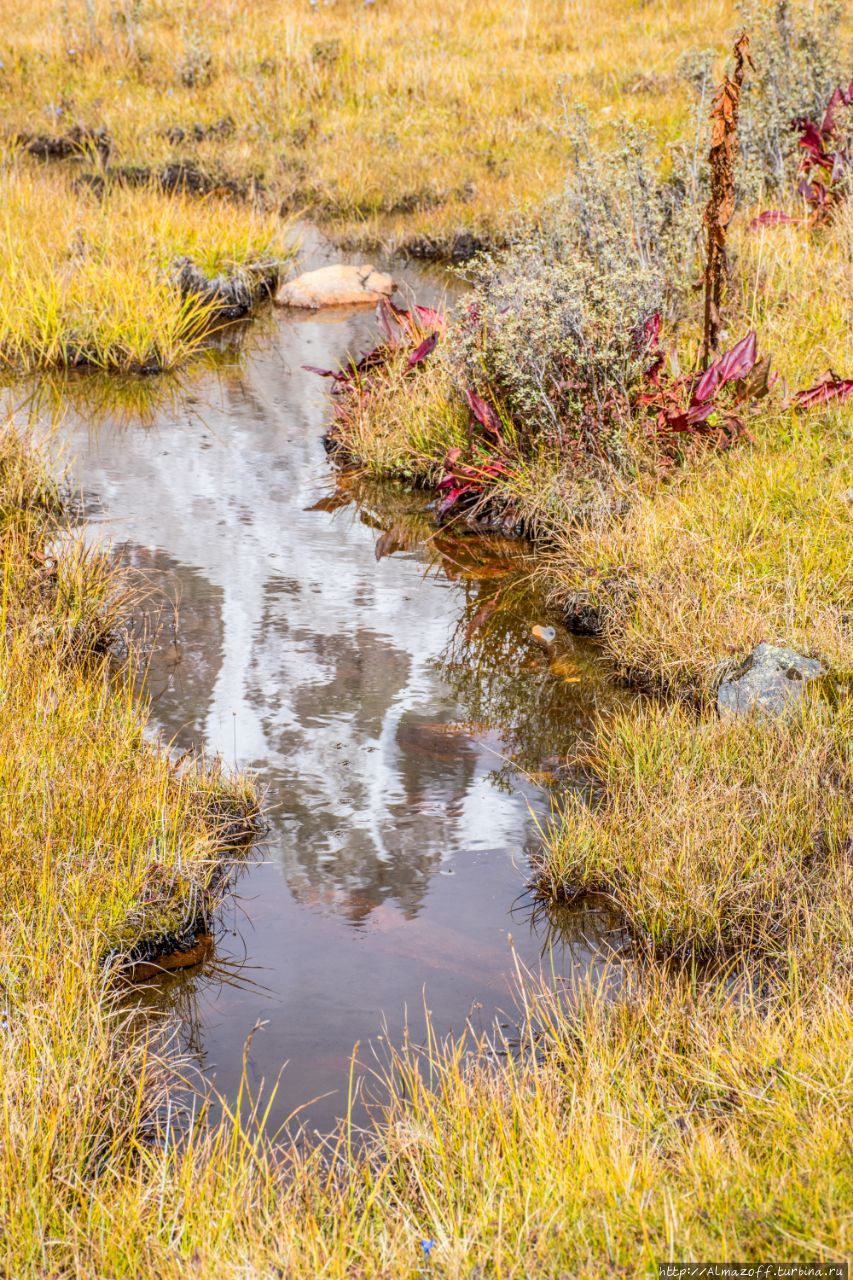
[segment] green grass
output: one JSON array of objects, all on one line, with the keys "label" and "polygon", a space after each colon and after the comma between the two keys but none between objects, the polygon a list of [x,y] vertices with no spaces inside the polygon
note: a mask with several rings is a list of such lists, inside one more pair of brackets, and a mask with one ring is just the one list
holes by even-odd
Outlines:
[{"label": "green grass", "polygon": [[204,349],[213,328],[222,323],[209,299],[180,293],[171,279],[173,260],[187,254],[208,274],[245,272],[260,263],[283,264],[293,253],[285,244],[283,224],[275,216],[235,206],[213,195],[202,201],[148,187],[133,190],[118,187],[101,196],[75,186],[70,173],[37,170],[20,157],[0,157],[0,244],[0,365],[10,374],[80,365],[101,371],[120,372],[173,369]]},{"label": "green grass", "polygon": [[551,895],[572,897],[593,889],[610,894],[639,937],[663,953],[702,958],[757,953],[784,958],[808,946],[833,948],[839,959],[850,942],[850,873],[849,850],[851,701],[845,694],[828,704],[817,695],[782,722],[695,716],[678,704],[624,712],[596,727],[591,745],[583,754],[583,766],[603,792],[595,807],[569,794],[553,826],[543,859],[542,888]]}]

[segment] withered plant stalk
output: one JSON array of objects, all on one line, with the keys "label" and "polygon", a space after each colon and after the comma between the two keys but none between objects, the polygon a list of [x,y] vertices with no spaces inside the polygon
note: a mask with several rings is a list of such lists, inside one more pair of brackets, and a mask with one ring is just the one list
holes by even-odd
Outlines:
[{"label": "withered plant stalk", "polygon": [[718,347],[722,293],[728,270],[726,247],[727,229],[734,211],[734,167],[737,150],[737,127],[741,88],[747,64],[753,66],[749,51],[749,37],[744,30],[734,45],[735,69],[732,77],[726,76],[714,98],[711,114],[712,131],[709,155],[710,171],[710,194],[703,220],[707,231],[707,257],[704,278],[705,301],[704,306],[703,340],[700,356],[701,367],[707,367],[711,353]]}]

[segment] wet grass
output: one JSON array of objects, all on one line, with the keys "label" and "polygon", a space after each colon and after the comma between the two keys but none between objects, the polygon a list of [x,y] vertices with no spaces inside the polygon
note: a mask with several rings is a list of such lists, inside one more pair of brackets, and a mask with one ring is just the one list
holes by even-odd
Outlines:
[{"label": "wet grass", "polygon": [[201,351],[222,322],[214,299],[200,294],[183,294],[174,281],[174,259],[188,255],[207,276],[250,274],[261,264],[280,270],[292,252],[284,244],[284,225],[274,216],[231,205],[215,195],[200,201],[179,193],[167,194],[150,185],[135,189],[118,186],[100,194],[77,185],[69,173],[38,169],[19,155],[0,160],[2,255],[0,259],[0,361],[8,374],[78,366],[109,372],[157,372],[174,368]]},{"label": "wet grass", "polygon": [[662,953],[702,959],[758,952],[783,960],[815,945],[833,949],[839,961],[850,941],[849,752],[852,704],[846,695],[829,703],[817,695],[782,722],[704,716],[699,723],[684,706],[648,705],[598,725],[582,757],[583,768],[600,790],[601,802],[593,806],[569,794],[547,842],[542,873],[542,890],[556,896],[580,895],[591,890],[608,892],[637,936]]}]

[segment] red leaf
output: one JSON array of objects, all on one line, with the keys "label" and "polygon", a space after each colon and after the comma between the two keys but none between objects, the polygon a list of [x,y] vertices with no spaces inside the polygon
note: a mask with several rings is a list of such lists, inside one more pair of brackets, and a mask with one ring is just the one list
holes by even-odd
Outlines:
[{"label": "red leaf", "polygon": [[809,388],[798,391],[791,400],[792,405],[803,408],[810,408],[834,400],[846,401],[853,393],[853,379],[838,378],[829,370],[816,384]]},{"label": "red leaf", "polygon": [[407,369],[413,368],[427,357],[434,349],[438,341],[438,333],[434,332],[422,342],[419,345],[409,356],[407,362]]},{"label": "red leaf", "polygon": [[853,104],[853,80],[852,78],[847,90],[837,87],[831,97],[826,109],[820,129],[823,135],[830,137],[834,136],[836,129],[835,113],[838,107],[842,105],[848,106]]},{"label": "red leaf", "polygon": [[703,423],[717,410],[712,400],[703,404],[695,405],[685,411],[669,415],[664,415],[663,424],[668,430],[676,432],[684,432]]},{"label": "red leaf", "polygon": [[446,317],[443,313],[431,308],[416,305],[415,310],[419,322],[427,329],[434,329],[442,332],[446,326]]},{"label": "red leaf", "polygon": [[824,145],[824,138],[821,131],[815,123],[809,120],[803,120],[798,123],[802,133],[799,139],[799,146],[807,152],[801,162],[802,171],[807,173],[814,165],[828,170],[832,169],[832,158],[826,151]]},{"label": "red leaf", "polygon": [[657,347],[662,324],[662,318],[660,312],[655,312],[652,316],[647,319],[644,324],[644,337],[649,348]]},{"label": "red leaf", "polygon": [[692,399],[693,404],[708,401],[713,397],[720,383],[720,360],[718,359],[711,364],[701,376],[694,389]]},{"label": "red leaf", "polygon": [[470,410],[475,419],[489,432],[494,435],[497,441],[501,441],[500,420],[494,409],[481,397],[468,388],[465,393],[467,402]]},{"label": "red leaf", "polygon": [[778,210],[768,210],[752,219],[749,225],[749,230],[755,230],[763,226],[767,226],[790,223],[799,223],[805,221],[804,219],[792,216]]},{"label": "red leaf", "polygon": [[740,380],[747,376],[755,365],[757,358],[757,339],[755,331],[750,331],[747,335],[710,365],[695,385],[691,401],[692,406],[709,401],[727,382]]},{"label": "red leaf", "polygon": [[720,387],[731,381],[739,381],[750,373],[757,361],[757,338],[756,331],[752,330],[732,348],[720,358],[720,372],[719,383]]},{"label": "red leaf", "polygon": [[658,347],[662,321],[660,313],[656,312],[647,318],[635,333],[633,343],[635,356],[640,356],[646,353],[655,351]]},{"label": "red leaf", "polygon": [[443,519],[446,515],[456,504],[463,495],[472,489],[471,483],[457,487],[452,487],[448,489],[438,506],[437,513],[439,520]]}]

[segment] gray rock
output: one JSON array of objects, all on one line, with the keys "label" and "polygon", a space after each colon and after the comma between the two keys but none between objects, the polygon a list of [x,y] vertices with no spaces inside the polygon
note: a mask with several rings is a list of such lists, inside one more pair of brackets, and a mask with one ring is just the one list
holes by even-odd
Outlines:
[{"label": "gray rock", "polygon": [[271,293],[277,281],[277,269],[273,266],[265,266],[230,275],[220,274],[210,278],[187,257],[179,257],[172,264],[172,278],[184,297],[195,296],[210,304],[218,315],[225,319],[235,319],[248,315],[262,297]]},{"label": "gray rock", "polygon": [[762,643],[754,651],[738,671],[720,685],[717,697],[717,707],[720,714],[745,715],[755,710],[770,716],[778,716],[801,700],[806,683],[824,674],[824,669],[818,661],[806,658],[790,649]]}]

